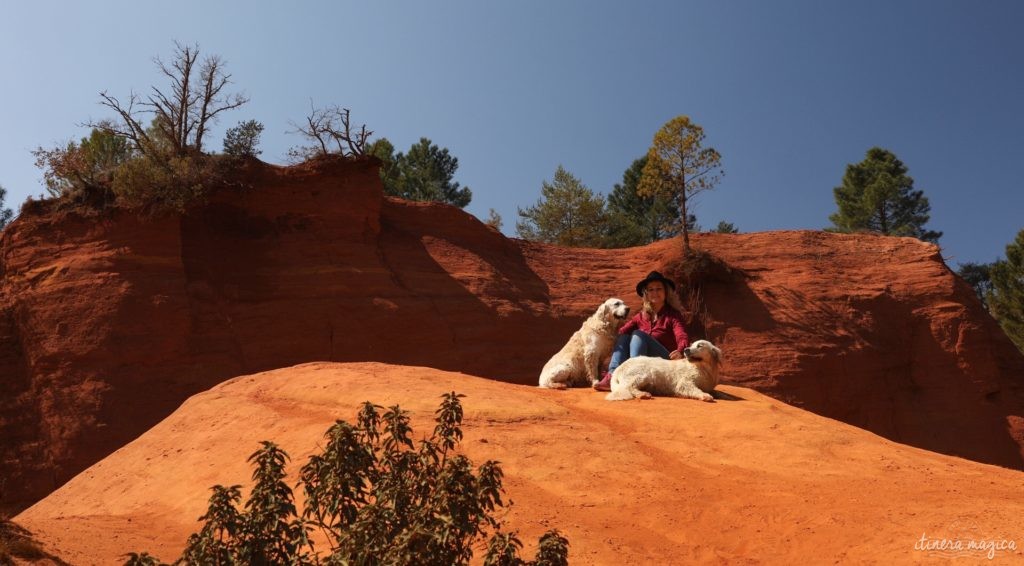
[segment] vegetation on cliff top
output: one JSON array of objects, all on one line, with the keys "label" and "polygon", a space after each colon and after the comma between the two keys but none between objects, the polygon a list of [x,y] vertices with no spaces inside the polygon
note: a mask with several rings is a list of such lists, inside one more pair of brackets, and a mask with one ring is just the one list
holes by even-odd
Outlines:
[{"label": "vegetation on cliff top", "polygon": [[[209,131],[222,114],[241,107],[250,101],[246,95],[227,91],[232,79],[219,55],[200,57],[199,46],[176,43],[171,60],[154,59],[166,85],[152,86],[146,96],[133,92],[124,100],[104,91],[99,102],[116,117],[83,124],[91,128],[89,136],[47,149],[40,147],[33,151],[47,190],[58,206],[90,211],[118,207],[152,211],[183,210],[203,199],[213,187],[239,186],[232,171],[243,160],[257,157],[263,125],[255,120],[242,121],[227,130],[221,154],[207,152]],[[693,197],[714,187],[724,173],[719,152],[705,144],[704,129],[685,115],[670,119],[655,135],[646,155],[632,162],[606,199],[560,165],[552,182],[542,182],[542,195],[535,205],[519,210],[518,235],[526,239],[582,247],[623,247],[641,245],[681,234],[685,257],[691,257],[688,233],[701,229],[692,210]],[[326,155],[355,156],[370,154],[381,160],[380,176],[386,193],[412,200],[439,201],[463,208],[471,202],[472,191],[454,180],[459,159],[424,136],[406,152],[398,152],[386,137],[370,142],[372,131],[352,123],[350,110],[336,105],[312,106],[309,114],[293,128],[308,142],[289,151],[295,161]],[[838,211],[830,216],[831,231],[880,233],[937,242],[942,233],[924,227],[930,217],[930,202],[921,189],[915,189],[906,165],[889,150],[873,146],[861,162],[848,165],[840,186],[833,189]],[[1012,255],[1018,243],[1009,245],[1007,258],[991,264],[964,264],[959,273],[975,288],[986,307],[1020,346],[1023,342],[1016,285],[1021,284]],[[12,220],[14,212],[3,206],[6,191],[0,186],[0,229]],[[738,233],[737,226],[721,220],[713,232]],[[500,228],[503,219],[492,209],[486,224]]]},{"label": "vegetation on cliff top", "polygon": [[990,306],[992,313],[1003,329],[1020,350],[1024,353],[1024,229],[1016,235],[1015,240],[1006,246],[1006,258],[991,265],[991,287],[987,294],[987,302]]},{"label": "vegetation on cliff top", "polygon": [[100,93],[100,104],[114,113],[116,118],[84,123],[93,130],[78,143],[73,141],[48,149],[40,147],[33,152],[37,164],[44,172],[44,181],[48,191],[62,205],[79,208],[101,209],[113,206],[154,210],[181,210],[200,199],[210,188],[226,183],[229,156],[215,156],[204,151],[211,127],[223,113],[239,108],[250,100],[244,94],[227,92],[231,77],[225,70],[225,62],[217,55],[200,58],[199,46],[176,44],[173,56],[168,62],[156,57],[155,64],[168,84],[152,87],[146,96],[133,92],[123,99],[105,91]]},{"label": "vegetation on cliff top", "polygon": [[13,211],[9,208],[5,208],[4,205],[6,197],[6,190],[0,185],[0,229],[3,229],[6,225],[13,217]]},{"label": "vegetation on cliff top", "polygon": [[830,230],[844,232],[870,231],[886,235],[915,237],[925,241],[936,243],[943,233],[924,228],[930,217],[930,203],[921,190],[914,190],[914,181],[908,174],[908,168],[890,151],[877,147],[867,150],[865,159],[858,163],[848,165],[840,186],[832,189],[839,210],[828,218],[834,223]]},{"label": "vegetation on cliff top", "polygon": [[[39,147],[33,151],[37,166],[42,170],[47,191],[60,207],[82,210],[100,210],[112,207],[143,209],[155,212],[170,210],[181,211],[200,201],[214,188],[237,185],[232,173],[241,160],[258,156],[263,124],[255,120],[244,120],[226,131],[221,155],[207,150],[211,127],[227,112],[243,107],[250,99],[243,94],[228,92],[232,76],[226,72],[224,60],[214,54],[201,59],[199,46],[176,43],[171,60],[154,59],[166,85],[153,85],[145,96],[132,91],[125,99],[106,92],[100,93],[100,103],[116,117],[82,124],[92,129],[87,137],[48,148]],[[382,171],[386,192],[414,200],[434,200],[464,207],[471,201],[471,191],[451,180],[459,160],[424,138],[405,154],[383,154],[382,149],[391,145],[382,137],[369,152],[382,159],[388,174]],[[294,131],[306,141],[288,152],[294,162],[327,155],[354,157],[368,154],[371,130],[351,123],[351,111],[336,105],[313,107],[300,123],[293,122]]]}]

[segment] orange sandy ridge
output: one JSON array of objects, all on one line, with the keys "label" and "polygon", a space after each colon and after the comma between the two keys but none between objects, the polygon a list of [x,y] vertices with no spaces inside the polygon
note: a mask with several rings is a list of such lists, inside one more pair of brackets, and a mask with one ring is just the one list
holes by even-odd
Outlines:
[{"label": "orange sandy ridge", "polygon": [[1024,542],[1024,473],[901,445],[850,425],[801,410],[743,387],[719,386],[735,399],[708,403],[676,399],[612,403],[590,390],[551,391],[434,369],[376,363],[312,363],[232,379],[192,397],[151,430],[94,465],[14,519],[44,540],[46,549],[76,565],[115,564],[125,552],[145,550],[168,561],[179,555],[188,534],[198,530],[212,484],[248,484],[251,470],[245,460],[262,439],[273,440],[292,455],[290,479],[318,445],[326,428],[337,418],[352,419],[363,400],[410,409],[417,434],[427,434],[441,394],[452,390],[466,394],[463,451],[478,464],[494,458],[504,465],[507,494],[514,504],[504,517],[506,528],[517,529],[528,547],[548,528],[560,528],[570,539],[570,561],[575,564],[802,563],[929,563],[960,556],[961,562],[1020,561]]}]

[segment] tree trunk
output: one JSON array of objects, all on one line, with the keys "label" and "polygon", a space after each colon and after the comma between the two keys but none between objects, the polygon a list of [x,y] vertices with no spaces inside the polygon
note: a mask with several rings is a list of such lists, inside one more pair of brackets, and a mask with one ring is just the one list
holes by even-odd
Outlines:
[{"label": "tree trunk", "polygon": [[682,179],[682,184],[679,196],[683,238],[683,249],[684,257],[689,256],[691,251],[688,229],[688,216],[686,202],[687,204],[686,186],[685,175]]}]

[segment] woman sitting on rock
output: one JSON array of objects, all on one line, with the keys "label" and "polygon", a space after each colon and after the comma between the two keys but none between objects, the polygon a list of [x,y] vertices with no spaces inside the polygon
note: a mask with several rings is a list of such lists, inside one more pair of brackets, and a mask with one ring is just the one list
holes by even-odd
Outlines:
[{"label": "woman sitting on rock", "polygon": [[688,346],[688,340],[674,283],[657,271],[653,271],[636,285],[636,292],[643,300],[643,306],[640,312],[619,329],[619,334],[614,347],[608,370],[593,387],[599,391],[610,391],[611,374],[624,360],[637,356],[649,356],[667,359],[681,359],[682,350]]}]

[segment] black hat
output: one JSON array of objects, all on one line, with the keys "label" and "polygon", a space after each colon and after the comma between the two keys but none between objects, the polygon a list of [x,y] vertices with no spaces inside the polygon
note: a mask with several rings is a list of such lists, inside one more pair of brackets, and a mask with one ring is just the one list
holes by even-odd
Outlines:
[{"label": "black hat", "polygon": [[676,286],[671,280],[665,277],[659,271],[652,271],[647,276],[647,277],[639,282],[636,287],[636,291],[639,296],[643,296],[643,291],[650,282],[657,281],[661,281],[665,285],[675,291]]}]

